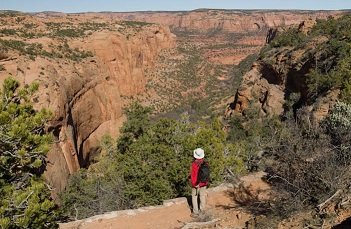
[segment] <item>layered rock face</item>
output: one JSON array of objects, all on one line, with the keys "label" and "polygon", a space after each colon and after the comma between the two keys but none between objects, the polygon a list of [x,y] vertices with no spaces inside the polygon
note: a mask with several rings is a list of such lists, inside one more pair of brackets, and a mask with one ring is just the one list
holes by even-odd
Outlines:
[{"label": "layered rock face", "polygon": [[[54,143],[48,155],[48,160],[46,177],[59,192],[65,185],[69,175],[75,172],[80,168],[88,165],[90,159],[98,149],[101,137],[105,134],[116,136],[123,121],[122,109],[125,104],[124,97],[142,93],[145,88],[145,80],[144,69],[151,67],[160,50],[174,46],[174,35],[170,33],[168,28],[156,25],[150,25],[139,29],[132,34],[125,32],[103,29],[92,32],[87,36],[73,39],[65,39],[66,44],[60,45],[60,41],[48,37],[33,38],[31,42],[39,43],[49,53],[51,47],[58,47],[67,46],[71,47],[67,55],[78,50],[90,51],[92,55],[79,61],[72,61],[67,58],[52,58],[39,54],[34,60],[23,54],[19,54],[16,50],[8,49],[5,59],[0,60],[1,65],[3,69],[0,73],[1,80],[11,75],[20,81],[22,85],[37,81],[40,85],[39,92],[33,101],[36,108],[47,108],[53,112],[53,118],[47,127],[54,135]],[[33,23],[42,24],[42,19],[31,17],[22,20],[29,20]],[[20,37],[3,37],[4,40],[20,40]],[[45,23],[51,22],[52,18],[46,18]]]},{"label": "layered rock face", "polygon": [[325,18],[331,15],[336,15],[343,12],[337,11],[253,11],[246,10],[241,11],[237,10],[194,10],[196,11],[184,12],[157,12],[151,13],[147,12],[121,13],[111,13],[111,16],[115,16],[126,20],[143,21],[161,24],[169,26],[171,30],[196,31],[208,32],[215,31],[231,32],[236,33],[259,31],[265,29],[275,27],[295,25],[300,23],[309,19]]},{"label": "layered rock face", "polygon": [[205,44],[212,44],[218,47],[209,49],[204,55],[210,62],[221,65],[228,65],[232,64],[236,65],[246,58],[247,56],[258,52],[269,40],[267,33],[276,31],[276,29],[280,29],[300,24],[301,22],[305,22],[305,29],[309,23],[315,21],[315,18],[324,19],[330,16],[343,15],[344,11],[293,11],[233,10],[207,10],[205,9],[186,12],[141,12],[119,13],[102,13],[106,16],[131,21],[140,21],[160,24],[168,26],[173,33],[177,34],[178,40],[194,43],[198,45]]},{"label": "layered rock face", "polygon": [[[63,120],[56,123],[56,127],[60,128],[59,139],[59,144],[65,158],[70,174],[76,171],[78,168],[83,167],[89,162],[90,154],[94,153],[99,145],[99,141],[103,135],[108,134],[116,136],[123,121],[122,113],[123,101],[121,97],[137,95],[143,92],[145,88],[145,82],[144,69],[151,66],[159,51],[164,48],[168,48],[173,46],[172,36],[167,29],[155,25],[154,27],[142,32],[132,39],[128,40],[124,37],[114,33],[108,32],[104,32],[93,34],[83,46],[93,51],[96,57],[88,64],[76,69],[74,76],[61,84],[62,89],[58,91],[65,93],[59,93],[53,98],[62,98],[59,102],[64,107],[65,113],[56,117],[55,120]],[[48,160],[57,160],[56,155]],[[53,176],[58,169],[53,168]]]}]

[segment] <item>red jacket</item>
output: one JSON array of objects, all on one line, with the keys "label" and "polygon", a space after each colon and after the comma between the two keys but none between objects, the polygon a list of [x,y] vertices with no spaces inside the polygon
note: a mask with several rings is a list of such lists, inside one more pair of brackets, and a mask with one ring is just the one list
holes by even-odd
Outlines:
[{"label": "red jacket", "polygon": [[207,186],[208,184],[208,182],[200,182],[198,185],[197,180],[199,168],[201,164],[204,160],[205,159],[196,159],[192,162],[191,167],[190,178],[192,187],[196,187],[194,186],[199,185],[201,187]]}]

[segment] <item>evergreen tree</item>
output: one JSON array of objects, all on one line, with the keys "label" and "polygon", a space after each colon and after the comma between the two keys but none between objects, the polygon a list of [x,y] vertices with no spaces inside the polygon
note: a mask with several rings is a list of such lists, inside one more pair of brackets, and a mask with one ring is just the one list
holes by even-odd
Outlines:
[{"label": "evergreen tree", "polygon": [[0,228],[53,228],[57,226],[55,222],[58,216],[55,210],[55,204],[51,201],[49,191],[41,176],[45,167],[45,156],[49,149],[50,139],[50,135],[44,133],[44,125],[51,116],[50,112],[44,109],[37,112],[34,110],[29,98],[38,88],[38,84],[33,84],[20,89],[18,81],[12,78],[8,78],[4,82],[1,94],[0,107],[0,194],[2,197],[0,200]]}]

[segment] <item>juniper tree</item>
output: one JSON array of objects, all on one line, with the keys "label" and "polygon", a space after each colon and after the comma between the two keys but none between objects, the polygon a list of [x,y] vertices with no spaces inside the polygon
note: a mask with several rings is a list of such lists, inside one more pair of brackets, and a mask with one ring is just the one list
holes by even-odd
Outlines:
[{"label": "juniper tree", "polygon": [[0,200],[0,228],[52,228],[56,227],[57,212],[55,210],[55,205],[50,198],[49,190],[41,176],[45,168],[45,156],[49,149],[50,139],[50,135],[45,133],[44,126],[51,115],[49,111],[44,109],[36,112],[33,108],[30,99],[33,94],[38,88],[38,84],[32,84],[23,88],[19,88],[19,82],[10,77],[4,81],[3,88],[1,92],[0,105],[0,194],[2,198]]}]

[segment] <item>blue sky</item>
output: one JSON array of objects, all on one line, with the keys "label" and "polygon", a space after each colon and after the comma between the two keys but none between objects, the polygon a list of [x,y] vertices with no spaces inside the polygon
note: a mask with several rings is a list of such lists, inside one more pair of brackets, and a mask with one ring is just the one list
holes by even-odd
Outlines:
[{"label": "blue sky", "polygon": [[170,11],[181,10],[191,10],[201,8],[234,9],[303,9],[320,10],[351,9],[351,0],[0,0],[0,9],[5,10],[17,10],[27,12],[52,11],[66,12],[109,11],[136,11],[159,10],[166,10]]}]

